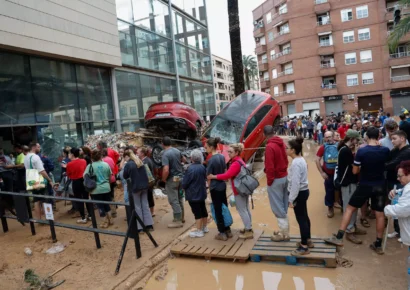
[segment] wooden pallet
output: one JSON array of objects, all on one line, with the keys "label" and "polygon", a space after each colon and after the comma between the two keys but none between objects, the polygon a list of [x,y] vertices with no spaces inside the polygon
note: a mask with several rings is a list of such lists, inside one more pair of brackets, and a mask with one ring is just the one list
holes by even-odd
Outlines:
[{"label": "wooden pallet", "polygon": [[315,247],[310,250],[310,254],[302,257],[296,257],[291,255],[291,252],[296,249],[296,243],[300,241],[300,236],[291,236],[290,242],[272,242],[269,235],[262,235],[254,246],[250,254],[250,258],[252,262],[269,261],[284,263],[291,265],[318,266],[332,268],[336,268],[336,246],[326,244],[322,238],[311,237]]},{"label": "wooden pallet", "polygon": [[171,253],[178,257],[180,256],[203,257],[208,260],[215,258],[222,259],[237,260],[240,262],[246,262],[249,258],[250,252],[261,235],[264,232],[260,230],[254,230],[254,239],[242,240],[244,239],[239,239],[239,230],[232,230],[234,237],[225,241],[214,240],[214,236],[218,233],[217,229],[210,229],[210,232],[206,234],[204,238],[190,238],[189,236],[175,245],[171,249]]}]

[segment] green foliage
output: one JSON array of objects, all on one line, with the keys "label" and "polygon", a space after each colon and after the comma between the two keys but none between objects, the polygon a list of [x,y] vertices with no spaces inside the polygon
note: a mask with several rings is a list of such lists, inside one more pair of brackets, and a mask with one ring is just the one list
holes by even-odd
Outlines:
[{"label": "green foliage", "polygon": [[[400,42],[400,39],[406,35],[410,30],[410,17],[404,17],[402,14],[402,18],[399,23],[394,29],[390,35],[388,39],[388,43],[390,52],[393,53],[395,52]],[[410,0],[400,0],[398,5],[409,5],[410,7]]]},{"label": "green foliage", "polygon": [[250,90],[250,81],[253,80],[257,80],[258,76],[258,67],[257,62],[255,56],[249,55],[248,56],[244,55],[243,56],[242,60],[244,73],[245,82],[247,86],[248,90]]}]

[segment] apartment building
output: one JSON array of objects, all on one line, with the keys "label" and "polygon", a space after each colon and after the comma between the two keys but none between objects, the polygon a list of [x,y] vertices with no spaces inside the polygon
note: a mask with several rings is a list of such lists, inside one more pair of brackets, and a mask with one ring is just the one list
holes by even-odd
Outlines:
[{"label": "apartment building", "polygon": [[232,69],[232,62],[215,55],[212,55],[212,59],[214,75],[214,87],[216,104],[217,114],[235,97],[233,80]]},{"label": "apartment building", "polygon": [[[311,114],[319,113],[322,115],[340,112],[346,110],[351,112],[361,110],[376,111],[381,107],[388,112],[399,114],[401,106],[410,107],[410,47],[406,44],[410,39],[410,35],[403,38],[397,50],[391,54],[387,46],[387,38],[393,27],[393,13],[398,1],[380,0],[323,0],[301,1],[268,0],[253,11],[256,52],[258,56],[259,69],[262,73],[261,80],[261,89],[270,93],[280,102],[283,115],[304,112]],[[410,10],[406,7],[401,7],[403,14]]]}]

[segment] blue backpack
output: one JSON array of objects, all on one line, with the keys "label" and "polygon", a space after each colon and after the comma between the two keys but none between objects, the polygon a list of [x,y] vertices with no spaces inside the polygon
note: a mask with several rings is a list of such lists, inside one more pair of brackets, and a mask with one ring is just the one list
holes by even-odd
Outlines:
[{"label": "blue backpack", "polygon": [[336,144],[324,144],[324,152],[323,159],[325,163],[327,169],[335,169],[337,165],[338,159],[338,153],[337,146],[338,148],[338,143],[334,143]]}]

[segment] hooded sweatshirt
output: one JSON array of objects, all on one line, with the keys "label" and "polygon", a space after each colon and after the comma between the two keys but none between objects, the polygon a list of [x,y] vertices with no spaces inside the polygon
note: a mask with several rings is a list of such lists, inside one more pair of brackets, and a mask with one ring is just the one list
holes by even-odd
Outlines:
[{"label": "hooded sweatshirt", "polygon": [[288,160],[286,152],[286,148],[284,142],[280,137],[274,136],[268,140],[265,153],[265,173],[267,177],[267,182],[268,186],[271,186],[275,179],[283,178],[287,176]]}]

